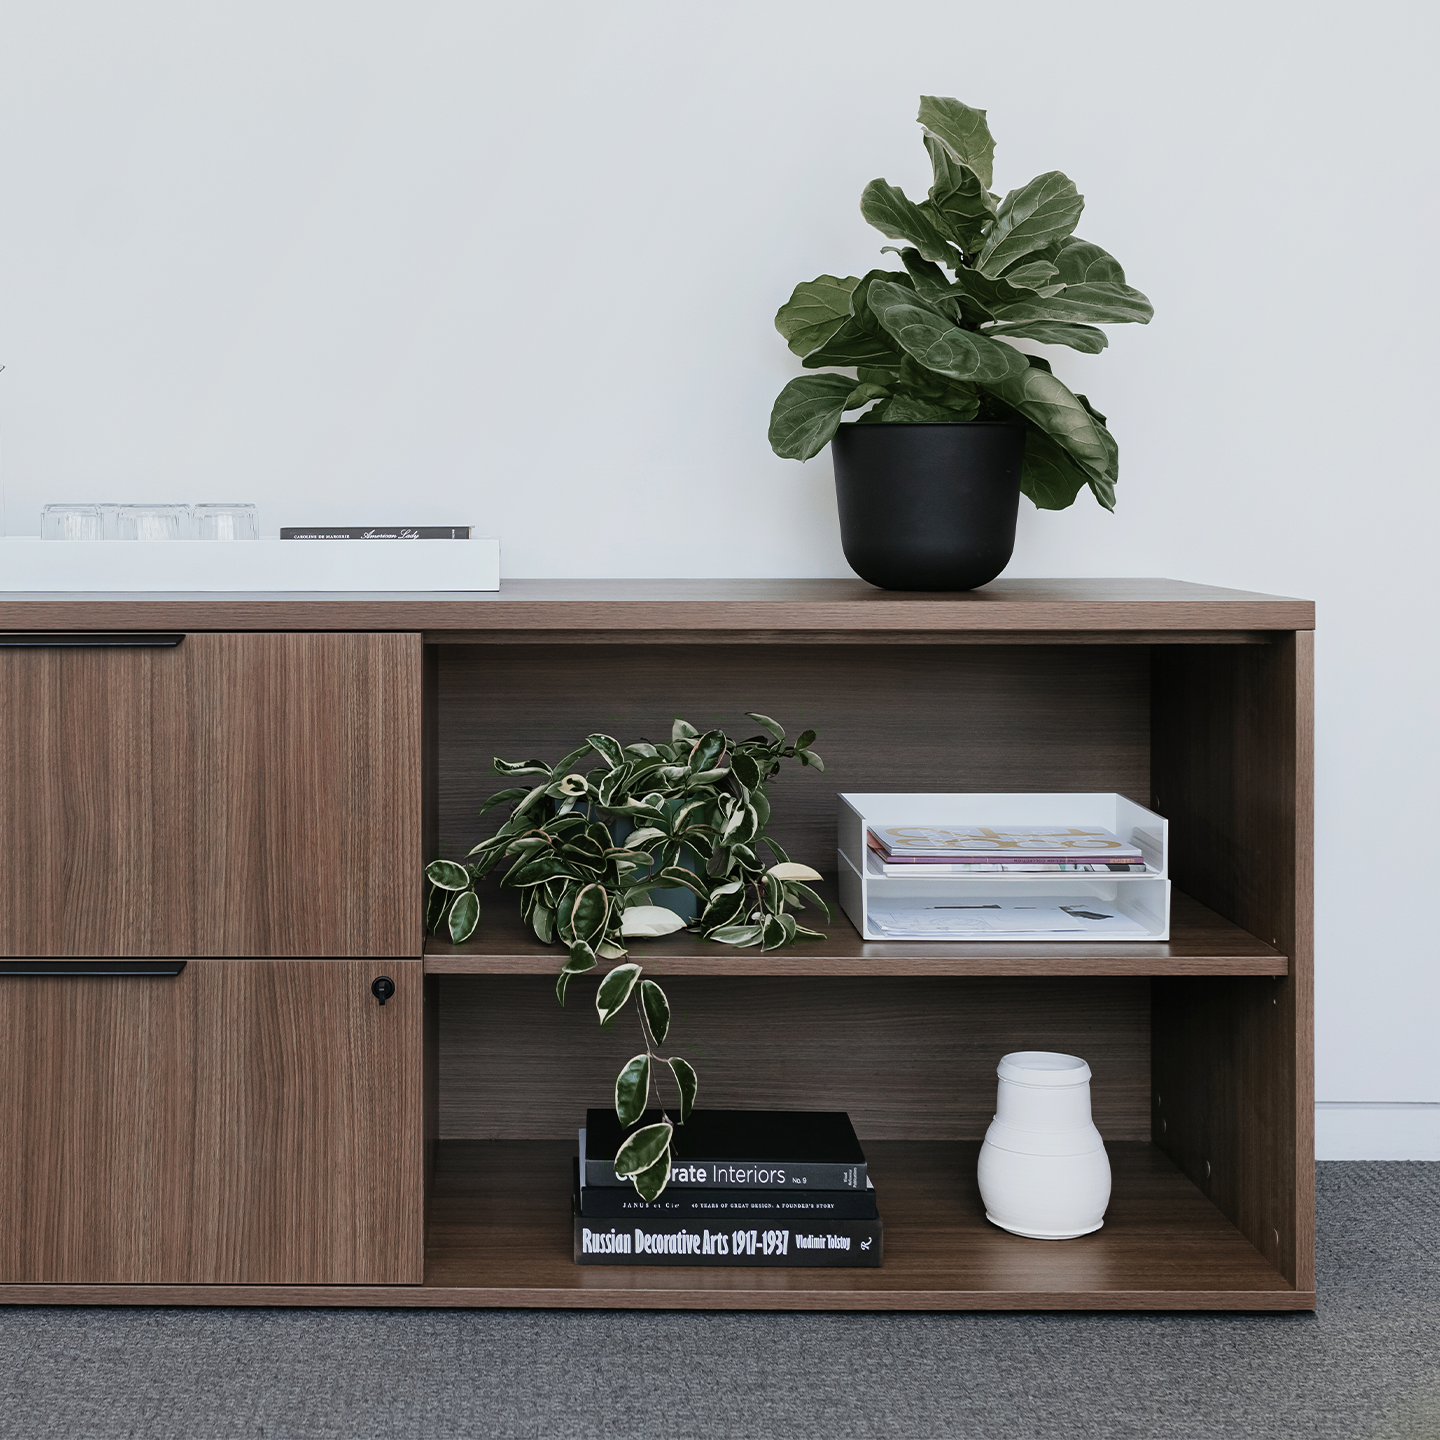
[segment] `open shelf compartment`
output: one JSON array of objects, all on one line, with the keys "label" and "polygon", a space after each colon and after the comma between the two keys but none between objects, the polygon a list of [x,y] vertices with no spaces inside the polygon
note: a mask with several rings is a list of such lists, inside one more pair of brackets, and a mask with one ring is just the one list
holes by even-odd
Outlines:
[{"label": "open shelf compartment", "polygon": [[[562,956],[527,933],[513,896],[486,881],[480,934],[460,947],[430,938],[423,947],[433,1029],[432,1155],[424,1303],[715,1308],[1295,1310],[1313,1308],[1313,1207],[1310,1169],[1309,634],[1274,633],[1240,646],[1182,634],[1175,644],[1011,643],[904,643],[852,634],[818,646],[775,635],[708,638],[702,648],[614,634],[595,643],[579,635],[430,647],[430,854],[458,858],[502,820],[478,807],[504,781],[487,773],[491,756],[555,758],[596,727],[625,739],[666,737],[675,714],[702,726],[743,726],[741,710],[760,709],[795,730],[816,729],[827,770],[785,772],[772,789],[776,837],[793,859],[823,868],[835,846],[835,794],[915,793],[1131,796],[1165,828],[1155,871],[1115,887],[1171,886],[1168,934],[1144,940],[911,942],[867,938],[840,912],[822,941],[767,953],[722,947],[685,932],[632,947],[646,974],[662,980],[681,1028],[673,1048],[698,1065],[702,1105],[847,1109],[871,1159],[887,1238],[880,1271],[753,1271],[574,1266],[568,1171],[579,1116],[608,1093],[636,1038],[600,1033],[583,984],[560,1011],[552,987]],[[993,1106],[997,1058],[1028,1047],[1084,1055],[1095,1070],[1096,1119],[1115,1167],[1113,1207],[1102,1232],[1062,1244],[1020,1240],[988,1226],[974,1191],[974,1155]]]},{"label": "open shelf compartment", "polygon": [[486,1292],[507,1297],[501,1303],[559,1307],[839,1310],[930,1309],[1304,1309],[1311,1305],[1153,1145],[1132,1142],[1109,1145],[1116,1194],[1103,1229],[1062,1245],[1012,1236],[985,1221],[975,1182],[976,1143],[870,1142],[866,1147],[885,1222],[885,1264],[879,1269],[759,1269],[687,1267],[586,1267],[573,1264],[568,1181],[573,1143],[559,1141],[449,1141],[440,1148],[427,1244],[425,1287],[437,1301],[474,1304]]}]

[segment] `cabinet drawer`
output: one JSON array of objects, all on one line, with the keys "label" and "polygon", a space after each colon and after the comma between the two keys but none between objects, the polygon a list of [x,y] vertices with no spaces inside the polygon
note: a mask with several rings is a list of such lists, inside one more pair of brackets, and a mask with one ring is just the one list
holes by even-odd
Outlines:
[{"label": "cabinet drawer", "polygon": [[[198,960],[174,975],[83,974],[0,975],[0,1253],[0,1282],[337,1284],[420,1283],[423,1265],[422,963],[415,960]],[[381,974],[396,986],[383,1008],[371,988]]]},{"label": "cabinet drawer", "polygon": [[0,956],[420,956],[421,642],[419,634],[201,632],[118,645],[109,637],[0,636],[0,824],[8,840],[0,857]]}]

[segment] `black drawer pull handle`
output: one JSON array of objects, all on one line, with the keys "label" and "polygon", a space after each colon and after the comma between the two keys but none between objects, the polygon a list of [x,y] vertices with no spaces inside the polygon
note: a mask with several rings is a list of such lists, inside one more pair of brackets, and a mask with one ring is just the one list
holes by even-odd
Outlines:
[{"label": "black drawer pull handle", "polygon": [[52,977],[139,976],[176,977],[186,968],[187,960],[155,959],[86,960],[62,960],[28,959],[24,960],[0,960],[0,976],[43,976]]},{"label": "black drawer pull handle", "polygon": [[9,632],[0,634],[0,648],[175,648],[185,639],[185,633],[121,632],[109,633]]}]

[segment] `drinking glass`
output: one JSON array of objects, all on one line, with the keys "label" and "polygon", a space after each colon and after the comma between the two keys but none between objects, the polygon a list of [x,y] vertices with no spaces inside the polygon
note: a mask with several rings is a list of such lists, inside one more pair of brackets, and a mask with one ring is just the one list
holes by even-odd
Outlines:
[{"label": "drinking glass", "polygon": [[177,540],[189,538],[190,528],[189,506],[172,504],[131,504],[120,506],[117,512],[117,538],[125,540],[157,541],[162,540]]},{"label": "drinking glass", "polygon": [[102,538],[103,530],[101,514],[98,506],[91,504],[49,504],[42,508],[42,538],[49,540],[97,540]]},{"label": "drinking glass", "polygon": [[254,504],[229,504],[211,503],[194,506],[195,538],[202,540],[254,540],[258,538],[258,512]]},{"label": "drinking glass", "polygon": [[101,502],[96,506],[101,514],[103,538],[107,540],[119,539],[118,520],[119,512],[137,502]]}]

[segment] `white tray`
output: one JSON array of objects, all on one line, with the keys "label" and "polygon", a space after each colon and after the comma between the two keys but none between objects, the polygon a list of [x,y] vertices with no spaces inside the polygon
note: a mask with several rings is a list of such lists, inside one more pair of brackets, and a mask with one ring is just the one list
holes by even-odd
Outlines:
[{"label": "white tray", "polygon": [[265,539],[250,541],[57,541],[28,537],[0,538],[0,592],[283,592],[336,591],[470,592],[499,590],[499,545],[497,539],[376,541],[312,541]]},{"label": "white tray", "polygon": [[[1000,943],[1156,942],[1169,939],[1168,820],[1115,793],[852,793],[839,795],[838,869],[841,906],[865,940]],[[1147,871],[1131,875],[987,874],[970,877],[885,876],[864,841],[867,828],[904,824],[1091,825],[1107,828],[1124,841],[1138,844],[1147,856]],[[1018,906],[1069,907],[1078,912],[1068,933],[1013,928]],[[958,923],[955,929],[941,928],[953,906]],[[1090,917],[1102,911],[1112,917],[1108,923]]]}]

